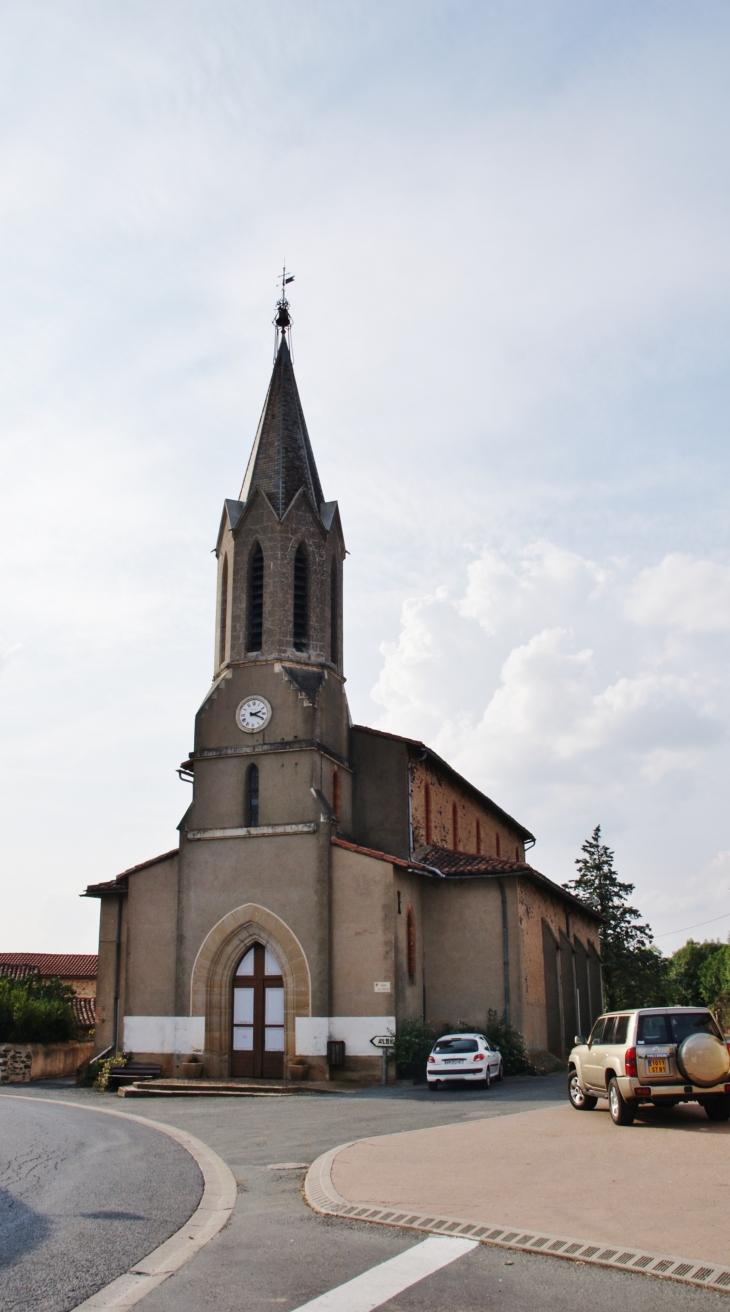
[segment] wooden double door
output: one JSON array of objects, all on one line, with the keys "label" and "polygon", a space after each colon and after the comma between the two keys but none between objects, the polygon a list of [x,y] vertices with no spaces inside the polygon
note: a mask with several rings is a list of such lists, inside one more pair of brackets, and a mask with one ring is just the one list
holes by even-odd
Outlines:
[{"label": "wooden double door", "polygon": [[270,950],[256,942],[242,957],[234,977],[232,1007],[232,1076],[237,1077],[283,1079],[284,1039],[284,986],[280,965]]}]

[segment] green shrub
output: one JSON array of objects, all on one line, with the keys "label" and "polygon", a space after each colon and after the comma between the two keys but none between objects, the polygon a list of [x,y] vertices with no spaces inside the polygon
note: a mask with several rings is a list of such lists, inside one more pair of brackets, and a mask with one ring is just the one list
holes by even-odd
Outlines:
[{"label": "green shrub", "polygon": [[0,1043],[33,1043],[50,1044],[70,1041],[76,1037],[76,1027],[73,1009],[74,990],[56,978],[43,980],[36,976],[18,980],[0,976]]},{"label": "green shrub", "polygon": [[399,1078],[410,1078],[419,1083],[425,1081],[427,1060],[437,1035],[433,1027],[419,1019],[404,1019],[397,1028],[394,1046],[391,1053],[396,1065],[396,1073]]}]

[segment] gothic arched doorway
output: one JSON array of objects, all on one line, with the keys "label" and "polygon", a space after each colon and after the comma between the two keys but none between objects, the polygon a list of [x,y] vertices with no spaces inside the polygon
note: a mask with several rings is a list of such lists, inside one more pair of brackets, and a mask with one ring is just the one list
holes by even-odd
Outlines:
[{"label": "gothic arched doorway", "polygon": [[272,951],[256,941],[244,954],[239,963],[233,981],[232,1020],[232,1076],[239,1077],[282,1078],[285,1035],[284,983],[281,967]]}]

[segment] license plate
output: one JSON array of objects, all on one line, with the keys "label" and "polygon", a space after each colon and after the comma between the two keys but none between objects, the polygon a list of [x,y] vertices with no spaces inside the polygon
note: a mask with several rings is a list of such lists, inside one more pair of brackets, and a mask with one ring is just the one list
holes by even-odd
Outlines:
[{"label": "license plate", "polygon": [[445,1059],[444,1064],[450,1064],[448,1065],[459,1064],[464,1064],[466,1059]]},{"label": "license plate", "polygon": [[648,1074],[652,1075],[657,1074],[666,1074],[667,1070],[667,1063],[665,1058],[648,1058],[647,1062]]}]

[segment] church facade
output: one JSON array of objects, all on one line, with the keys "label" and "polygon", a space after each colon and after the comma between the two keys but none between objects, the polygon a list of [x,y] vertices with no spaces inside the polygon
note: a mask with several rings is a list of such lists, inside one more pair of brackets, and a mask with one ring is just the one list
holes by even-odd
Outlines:
[{"label": "church facade", "polygon": [[[484,1027],[490,1008],[504,1014],[525,1036],[529,1049],[565,1054],[578,1030],[586,1031],[602,1008],[599,927],[596,914],[525,861],[534,836],[421,742],[351,724],[345,691],[342,620],[344,537],[337,504],[324,499],[298,393],[287,338],[288,315],[281,301],[279,350],[241,491],[225,503],[217,541],[218,579],[213,682],[195,718],[194,749],[180,772],[193,783],[193,800],[180,824],[178,847],[85,890],[100,901],[96,1044],[160,1062],[169,1075],[194,1052],[211,1078],[280,1078],[295,1055],[307,1058],[310,1078],[370,1078],[379,1072],[381,1058],[371,1041],[411,1017]],[[330,1040],[344,1042],[344,1068],[327,1062]]]}]

